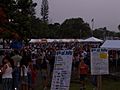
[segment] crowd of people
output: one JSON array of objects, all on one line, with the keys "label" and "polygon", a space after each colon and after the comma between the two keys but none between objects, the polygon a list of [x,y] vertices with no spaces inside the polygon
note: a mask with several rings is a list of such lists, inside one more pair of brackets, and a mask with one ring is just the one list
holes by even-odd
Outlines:
[{"label": "crowd of people", "polygon": [[[55,58],[55,52],[58,50],[72,49],[74,53],[73,57],[72,74],[75,74],[71,76],[73,76],[77,78],[80,78],[80,83],[81,81],[82,86],[84,86],[84,82],[85,78],[89,72],[90,64],[90,49],[88,45],[81,46],[80,43],[45,43],[41,44],[29,44],[29,45],[22,48],[23,49],[17,50],[15,49],[6,51],[2,50],[0,52],[0,66],[1,64],[0,72],[3,89],[4,90],[35,90],[37,78],[41,78],[41,79],[43,86],[43,90],[47,90],[47,88],[50,84],[51,83],[54,66]],[[38,73],[40,73],[40,76],[37,77]],[[81,90],[83,90],[82,88]]]}]

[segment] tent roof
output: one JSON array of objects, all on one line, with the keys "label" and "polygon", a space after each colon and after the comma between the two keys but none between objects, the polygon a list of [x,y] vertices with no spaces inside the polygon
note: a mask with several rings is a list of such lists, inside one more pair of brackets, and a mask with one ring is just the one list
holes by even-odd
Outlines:
[{"label": "tent roof", "polygon": [[106,40],[101,47],[101,48],[114,49],[120,49],[120,40]]},{"label": "tent roof", "polygon": [[32,39],[31,38],[30,43],[34,43],[45,42],[81,42],[85,40],[81,39]]},{"label": "tent roof", "polygon": [[30,43],[36,43],[41,41],[38,39],[32,39],[31,38]]},{"label": "tent roof", "polygon": [[103,42],[103,40],[93,37],[91,37],[89,38],[84,40],[83,42]]},{"label": "tent roof", "polygon": [[47,42],[54,42],[54,39],[47,39]]}]

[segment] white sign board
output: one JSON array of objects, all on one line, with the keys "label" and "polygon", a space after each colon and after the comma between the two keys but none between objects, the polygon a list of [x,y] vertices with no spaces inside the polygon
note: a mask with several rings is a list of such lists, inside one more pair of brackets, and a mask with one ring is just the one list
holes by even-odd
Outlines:
[{"label": "white sign board", "polygon": [[91,74],[94,75],[100,75],[109,74],[109,69],[108,56],[108,50],[99,48],[95,48],[91,49]]},{"label": "white sign board", "polygon": [[56,57],[54,66],[53,77],[52,79],[51,90],[69,90],[70,83],[71,73],[72,63],[73,55],[73,51],[71,50],[60,50],[56,52]]}]

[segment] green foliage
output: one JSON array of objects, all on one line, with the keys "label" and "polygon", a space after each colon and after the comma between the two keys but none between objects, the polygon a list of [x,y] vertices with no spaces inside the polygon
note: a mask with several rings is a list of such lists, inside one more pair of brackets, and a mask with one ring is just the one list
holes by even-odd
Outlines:
[{"label": "green foliage", "polygon": [[93,31],[93,35],[98,38],[100,38],[104,40],[108,37],[113,37],[117,36],[115,32],[107,30],[107,28],[105,26],[104,28],[100,28],[96,29]]},{"label": "green foliage", "polygon": [[31,30],[31,34],[32,38],[48,38],[48,34],[51,32],[48,32],[48,25],[47,24],[42,22],[39,18],[33,18],[32,21]]},{"label": "green foliage", "polygon": [[31,30],[32,18],[34,17],[35,11],[34,9],[37,4],[35,2],[34,4],[32,0],[1,0],[0,2],[4,9],[8,20],[7,25],[5,22],[3,26],[5,27],[3,28],[5,28],[12,32],[17,32],[15,33],[19,34],[20,37],[24,39],[24,36],[26,39],[26,37],[30,38],[31,36]]},{"label": "green foliage", "polygon": [[55,24],[50,24],[48,25],[49,29],[50,34],[49,32],[49,38],[60,38],[61,37],[61,33],[59,32],[61,32],[60,25],[59,23],[53,23]]},{"label": "green foliage", "polygon": [[91,35],[91,31],[89,25],[90,24],[85,23],[82,18],[71,18],[73,19],[68,19],[63,22],[61,26],[62,31],[61,29],[62,32],[61,32],[64,38],[85,38],[90,36]]},{"label": "green foliage", "polygon": [[[85,21],[81,18],[74,18],[66,19],[62,24],[56,23],[52,24],[48,24],[48,18],[49,10],[48,12],[49,7],[48,2],[47,0],[42,0],[41,9],[41,13],[42,19],[36,18],[35,13],[35,8],[37,4],[35,2],[34,4],[32,0],[0,0],[0,7],[2,7],[3,8],[6,15],[6,18],[5,18],[7,22],[3,23],[0,22],[0,30],[1,28],[7,31],[1,34],[0,32],[0,36],[4,38],[13,38],[13,34],[11,33],[17,33],[21,38],[22,39],[27,42],[28,38],[87,38],[91,36],[93,31],[93,36],[98,37],[96,38],[106,39],[106,37],[120,37],[120,33],[118,33],[107,30],[107,28],[99,28],[92,31],[88,23],[84,22]],[[120,29],[120,25],[119,24],[118,29]]]}]

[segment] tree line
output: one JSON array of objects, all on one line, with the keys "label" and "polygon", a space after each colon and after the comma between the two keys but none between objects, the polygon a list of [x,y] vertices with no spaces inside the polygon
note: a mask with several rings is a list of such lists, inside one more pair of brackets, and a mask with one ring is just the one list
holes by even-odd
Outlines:
[{"label": "tree line", "polygon": [[37,18],[35,14],[35,8],[37,5],[37,3],[35,3],[31,0],[0,0],[0,38],[5,38],[18,39],[37,38],[59,38],[73,38],[75,39],[80,38],[84,39],[89,37],[94,36],[101,39],[106,39],[106,37],[120,37],[120,33],[108,30],[107,29],[106,27],[99,28],[94,30],[92,30],[89,24],[90,23],[85,22],[82,17],[66,19],[62,24],[58,23],[49,23],[49,8],[48,1],[46,0],[42,0],[41,9],[41,14],[42,18]]}]

